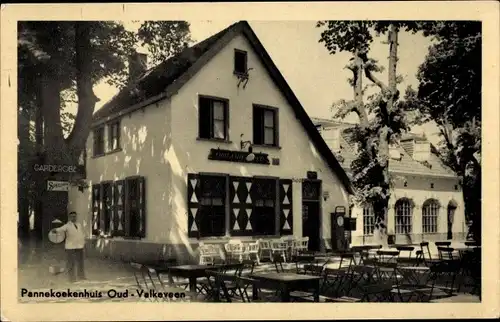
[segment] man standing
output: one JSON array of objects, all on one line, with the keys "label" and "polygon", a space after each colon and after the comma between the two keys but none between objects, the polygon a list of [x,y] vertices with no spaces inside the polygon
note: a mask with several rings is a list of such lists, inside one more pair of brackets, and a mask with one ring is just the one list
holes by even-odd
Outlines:
[{"label": "man standing", "polygon": [[64,225],[58,228],[52,229],[51,232],[58,232],[56,233],[64,232],[66,236],[65,241],[65,248],[67,255],[67,271],[70,282],[76,282],[75,273],[75,265],[77,272],[76,276],[80,280],[85,280],[84,265],[84,256],[83,252],[84,244],[85,243],[83,230],[81,224],[76,222],[77,216],[77,212],[69,212],[69,221]]}]

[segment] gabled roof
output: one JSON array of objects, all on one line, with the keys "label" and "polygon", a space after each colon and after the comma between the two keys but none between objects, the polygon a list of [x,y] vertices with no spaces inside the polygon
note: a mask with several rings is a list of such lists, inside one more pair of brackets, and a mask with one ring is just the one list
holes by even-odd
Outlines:
[{"label": "gabled roof", "polygon": [[[401,157],[400,159],[390,159],[389,164],[389,172],[407,175],[432,176],[437,177],[456,177],[456,174],[448,167],[444,165],[436,153],[436,149],[431,145],[431,152],[427,162],[430,167],[412,158],[410,152],[405,149],[403,145],[395,146]],[[331,120],[316,118],[312,118],[315,123],[324,127],[334,127],[341,128],[340,137],[340,150],[333,153],[343,160],[342,165],[347,172],[351,173],[350,166],[352,162],[356,157],[353,147],[355,143],[349,130],[356,124],[338,122]],[[402,136],[401,141],[413,140],[419,142],[424,142],[430,144],[424,136],[412,133],[407,133]]]},{"label": "gabled roof", "polygon": [[320,134],[297,98],[258,38],[246,21],[240,21],[199,43],[192,47],[186,49],[177,55],[165,61],[146,73],[138,80],[120,92],[93,115],[93,127],[115,118],[152,104],[160,100],[168,98],[174,94],[232,39],[239,34],[243,34],[250,43],[271,77],[280,89],[293,110],[296,117],[302,125],[315,147],[334,173],[336,173],[348,192],[353,195],[354,191],[348,176]]}]

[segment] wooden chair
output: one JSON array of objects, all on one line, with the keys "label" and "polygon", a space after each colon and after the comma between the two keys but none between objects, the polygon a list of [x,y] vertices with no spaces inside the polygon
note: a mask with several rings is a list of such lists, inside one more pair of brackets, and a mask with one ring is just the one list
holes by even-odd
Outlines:
[{"label": "wooden chair", "polygon": [[258,244],[259,242],[259,260],[268,259],[270,260],[268,261],[272,261],[273,257],[272,254],[271,241],[269,240],[259,239]]},{"label": "wooden chair", "polygon": [[245,248],[243,244],[240,240],[231,240],[230,242],[225,244],[224,247],[227,255],[230,260],[234,260],[235,259],[239,261],[241,263],[245,254]]},{"label": "wooden chair", "polygon": [[282,240],[283,239],[279,239],[275,240],[272,240],[271,243],[271,249],[274,257],[274,254],[278,254],[281,256],[282,256],[284,262],[286,262],[286,256],[287,246],[287,242]]},{"label": "wooden chair", "polygon": [[200,242],[198,247],[200,259],[199,262],[200,265],[213,265],[215,259],[220,258],[219,246],[215,245],[205,244],[201,242]]},{"label": "wooden chair", "polygon": [[257,265],[260,265],[259,246],[259,242],[257,241],[255,242],[246,244],[244,250],[244,258],[245,256],[248,260],[252,260],[252,257],[256,257],[255,258]]}]

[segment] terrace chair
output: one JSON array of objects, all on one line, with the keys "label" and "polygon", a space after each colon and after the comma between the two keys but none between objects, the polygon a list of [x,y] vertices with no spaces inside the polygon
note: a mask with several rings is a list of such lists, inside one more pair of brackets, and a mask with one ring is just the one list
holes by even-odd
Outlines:
[{"label": "terrace chair", "polygon": [[432,255],[430,251],[429,244],[428,242],[421,242],[420,245],[420,250],[418,250],[417,249],[416,256],[419,262],[423,263],[424,265],[428,267],[437,262],[439,262],[437,260],[432,258]]},{"label": "terrace chair", "polygon": [[227,255],[230,260],[232,260],[237,259],[241,263],[245,254],[245,248],[242,242],[238,240],[231,240],[230,242],[225,244],[224,247]]},{"label": "terrace chair", "polygon": [[[254,256],[256,261],[257,265],[260,265],[259,246],[259,242],[257,241],[255,242],[246,244],[244,250],[244,257],[248,259],[248,260],[252,260],[252,256]],[[253,262],[254,264],[256,263],[254,262]]]},{"label": "terrace chair", "polygon": [[449,247],[451,246],[451,242],[447,241],[438,241],[436,242],[435,243],[436,247]]},{"label": "terrace chair", "polygon": [[[130,265],[132,268],[134,276],[138,290],[142,290],[146,293],[148,293],[150,289],[154,289],[154,283],[151,281],[148,282],[148,278],[144,275],[143,269],[143,265],[139,263],[133,262],[131,262]],[[152,297],[148,297],[150,298],[147,298],[149,301],[154,302],[158,300]]]},{"label": "terrace chair", "polygon": [[285,272],[283,265],[284,259],[282,255],[278,253],[274,253],[273,256],[273,263],[275,267],[277,273],[281,273]]},{"label": "terrace chair", "polygon": [[200,242],[198,247],[200,256],[199,264],[202,265],[213,265],[216,258],[220,258],[219,250],[217,246],[208,244],[203,244],[205,243]]},{"label": "terrace chair", "polygon": [[268,261],[272,261],[272,251],[271,244],[270,240],[259,239],[258,241],[259,245],[259,260],[262,260],[266,258],[270,260]]},{"label": "terrace chair", "polygon": [[271,249],[274,257],[274,254],[278,254],[281,256],[282,256],[284,262],[286,262],[287,242],[281,239],[276,239],[278,240],[272,240],[271,243]]},{"label": "terrace chair", "polygon": [[[454,285],[457,276],[461,270],[461,263],[460,259],[456,258],[453,253],[454,249],[450,247],[438,247],[438,251],[440,262],[440,273],[439,277],[444,277],[446,281],[445,288],[449,290],[449,294],[453,294]],[[448,283],[451,283],[449,288],[448,287]]]},{"label": "terrace chair", "polygon": [[339,264],[337,268],[332,268],[325,265],[325,276],[322,288],[322,292],[326,294],[332,293],[334,296],[338,297],[344,290],[347,295],[350,291],[350,289],[345,289],[350,286],[351,275],[353,266],[355,264],[354,259],[354,254],[349,252],[339,252],[340,260]]},{"label": "terrace chair", "polygon": [[207,279],[206,291],[206,295],[205,300],[207,301],[222,302],[222,299],[224,299],[228,302],[232,302],[228,291],[225,286],[224,280],[221,277],[221,272],[214,270],[206,270],[205,274],[206,274]]},{"label": "terrace chair", "polygon": [[[399,251],[399,255],[397,259],[398,264],[403,265],[417,266],[418,265],[418,261],[415,256],[414,258],[412,254],[415,248],[412,246],[399,246],[395,248]],[[402,252],[407,254],[407,256],[402,256]]]},{"label": "terrace chair", "polygon": [[[398,263],[390,262],[376,262],[379,282],[384,285],[391,286],[391,291],[390,289],[391,296],[389,297],[393,301],[396,294],[401,302],[410,302],[412,298],[416,296],[417,300],[421,300],[424,293],[431,289],[425,285],[420,285],[409,283],[404,283],[403,277],[400,273],[398,269]],[[387,274],[382,274],[385,272]]]},{"label": "terrace chair", "polygon": [[376,253],[378,257],[377,258],[379,262],[396,262],[398,257],[399,257],[400,253],[398,250],[394,251],[388,250],[378,250]]},{"label": "terrace chair", "polygon": [[480,246],[478,242],[474,241],[467,241],[464,243],[466,247],[475,247]]},{"label": "terrace chair", "polygon": [[393,297],[391,292],[392,288],[392,282],[382,278],[378,270],[379,270],[378,261],[375,259],[369,259],[362,265],[357,265],[353,267],[351,282],[352,283],[351,290],[348,295],[356,297],[360,298],[360,302],[369,302],[375,299],[378,301],[392,301]]}]

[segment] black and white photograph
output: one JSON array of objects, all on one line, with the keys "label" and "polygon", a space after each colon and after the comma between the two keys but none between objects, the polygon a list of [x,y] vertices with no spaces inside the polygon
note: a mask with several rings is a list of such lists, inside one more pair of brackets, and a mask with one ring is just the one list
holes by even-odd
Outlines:
[{"label": "black and white photograph", "polygon": [[[498,110],[498,37],[498,31],[479,14],[433,19],[392,14],[389,18],[368,13],[378,3],[359,3],[367,12],[366,18],[332,13],[342,5],[330,3],[332,14],[300,14],[258,17],[254,8],[247,18],[237,11],[216,17],[222,5],[213,3],[214,13],[156,18],[134,11],[142,5],[114,4],[107,14],[96,4],[64,16],[65,5],[51,7],[55,16],[25,15],[9,22],[16,33],[10,46],[13,65],[6,67],[2,50],[2,97],[8,89],[11,100],[1,99],[12,120],[2,119],[2,127],[9,125],[13,143],[9,143],[12,183],[2,180],[2,209],[9,189],[11,221],[1,234],[9,236],[12,262],[16,310],[31,311],[26,304],[87,304],[90,311],[108,305],[161,304],[159,310],[197,311],[197,305],[220,303],[209,312],[220,312],[235,303],[247,303],[240,313],[257,309],[258,303],[286,304],[275,311],[299,310],[304,303],[319,303],[317,310],[348,310],[356,318],[371,317],[347,304],[409,303],[488,304],[495,308],[483,314],[498,314],[498,277],[498,236],[487,237],[490,224],[498,226],[498,205],[484,205],[498,192],[498,137],[498,111],[488,120],[486,105]],[[484,78],[488,70],[495,78],[486,103]],[[499,10],[492,1],[480,10]],[[169,5],[156,5],[157,10],[168,10]],[[343,13],[354,4],[343,3]],[[494,43],[490,50],[484,39]]]}]

